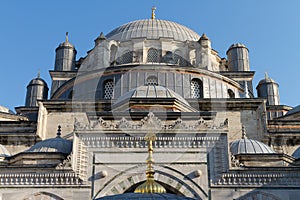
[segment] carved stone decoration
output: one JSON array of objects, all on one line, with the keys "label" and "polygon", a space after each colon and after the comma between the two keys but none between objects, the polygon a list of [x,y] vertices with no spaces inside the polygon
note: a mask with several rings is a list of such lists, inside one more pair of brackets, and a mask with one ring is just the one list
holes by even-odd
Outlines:
[{"label": "carved stone decoration", "polygon": [[231,163],[232,167],[244,167],[244,164],[242,163],[237,159],[236,158],[234,155],[231,155]]},{"label": "carved stone decoration", "polygon": [[72,152],[70,155],[69,154],[65,160],[63,160],[63,162],[58,164],[56,167],[56,169],[61,170],[71,170],[72,168],[72,162],[71,157],[72,159]]},{"label": "carved stone decoration", "polygon": [[155,116],[152,112],[149,112],[149,114],[141,120],[141,127],[144,129],[160,129],[162,128],[162,124],[161,120],[160,120],[156,117]]},{"label": "carved stone decoration", "polygon": [[180,118],[178,118],[174,121],[162,121],[151,112],[149,112],[148,115],[139,121],[132,121],[128,120],[124,117],[120,120],[115,120],[107,121],[100,117],[95,121],[93,121],[88,124],[82,124],[75,118],[74,129],[75,131],[94,130],[121,130],[119,129],[126,130],[199,130],[216,129],[220,130],[221,129],[228,129],[228,119],[225,119],[225,121],[219,124],[215,124],[213,120],[206,120],[201,117],[195,122],[194,120],[184,121]]}]

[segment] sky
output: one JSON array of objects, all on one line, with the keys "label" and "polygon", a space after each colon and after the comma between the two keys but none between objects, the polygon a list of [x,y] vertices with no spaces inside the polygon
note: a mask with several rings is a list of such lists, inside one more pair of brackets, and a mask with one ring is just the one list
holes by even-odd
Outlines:
[{"label": "sky", "polygon": [[92,49],[94,45],[94,39],[98,37],[101,32],[108,33],[115,28],[128,22],[141,19],[151,18],[151,6],[157,6],[156,18],[173,21],[185,25],[199,34],[205,33],[211,40],[212,48],[219,52],[220,57],[226,57],[226,51],[232,43],[244,43],[249,50],[250,64],[251,71],[256,71],[253,82],[254,90],[260,80],[264,78],[265,71],[273,79],[279,83],[280,102],[284,105],[295,106],[300,105],[300,89],[299,85],[300,65],[297,61],[300,53],[300,0],[283,1],[279,0],[153,0],[90,0],[86,1],[74,0],[56,0],[46,1],[28,0],[24,1],[12,0],[9,1],[0,1],[0,104],[11,109],[25,104],[26,88],[31,79],[35,78],[40,70],[41,77],[47,82],[49,89],[51,85],[49,70],[54,70],[55,48],[65,40],[65,33],[69,31],[69,41],[74,44],[77,51],[77,59],[86,56],[88,50]]}]

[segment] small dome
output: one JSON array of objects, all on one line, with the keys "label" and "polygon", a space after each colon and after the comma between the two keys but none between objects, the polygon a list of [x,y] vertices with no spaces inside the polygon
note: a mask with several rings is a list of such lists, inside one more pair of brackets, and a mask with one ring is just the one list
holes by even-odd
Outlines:
[{"label": "small dome", "polygon": [[4,146],[0,144],[0,157],[10,157],[11,155],[9,152]]},{"label": "small dome", "polygon": [[25,152],[55,152],[59,153],[70,154],[72,150],[72,142],[63,138],[60,137],[61,133],[60,132],[60,127],[59,125],[57,136],[56,138],[52,138],[41,141],[37,143]]},{"label": "small dome", "polygon": [[265,73],[265,78],[261,80],[260,81],[257,87],[262,84],[266,84],[273,83],[278,85],[278,83],[276,81],[269,77],[267,73]]},{"label": "small dome", "polygon": [[60,43],[57,49],[59,48],[68,47],[66,48],[70,47],[68,48],[74,48],[74,45],[69,42],[68,39],[68,32],[66,32],[66,37],[65,42]]},{"label": "small dome", "polygon": [[132,200],[195,200],[192,198],[180,196],[173,194],[164,193],[160,194],[152,193],[123,193],[125,194],[121,194],[109,196],[98,198],[95,200],[127,200],[125,199]]},{"label": "small dome", "polygon": [[300,147],[298,147],[294,152],[292,155],[294,158],[299,159],[300,157]]},{"label": "small dome", "polygon": [[69,42],[65,41],[67,42],[63,42],[59,44],[59,48],[64,47],[69,47],[74,48],[74,45]]},{"label": "small dome", "polygon": [[186,27],[177,23],[165,20],[153,19],[145,19],[143,20],[139,20],[127,23],[115,29],[106,35],[107,39],[120,41],[122,42],[131,40],[135,38],[157,39],[164,38],[171,38],[178,41],[198,41],[200,37],[197,33]]},{"label": "small dome", "polygon": [[154,85],[150,84],[152,85],[142,86],[138,87],[124,94],[123,96],[119,97],[115,103],[115,104],[119,104],[121,102],[125,100],[128,100],[132,98],[175,98],[179,100],[183,103],[189,106],[189,103],[181,96],[172,90],[162,86]]},{"label": "small dome", "polygon": [[226,53],[227,55],[228,51],[230,51],[231,49],[238,48],[246,48],[248,51],[248,49],[244,44],[240,43],[234,43],[236,44],[232,44],[228,49]]},{"label": "small dome", "polygon": [[29,82],[29,83],[27,87],[34,85],[39,85],[48,87],[47,84],[42,78],[38,77],[33,79]]},{"label": "small dome", "polygon": [[243,127],[243,135],[242,139],[236,140],[230,143],[230,151],[233,155],[244,154],[268,154],[277,153],[270,148],[270,147],[263,143],[256,140],[248,139],[246,136],[245,130]]}]

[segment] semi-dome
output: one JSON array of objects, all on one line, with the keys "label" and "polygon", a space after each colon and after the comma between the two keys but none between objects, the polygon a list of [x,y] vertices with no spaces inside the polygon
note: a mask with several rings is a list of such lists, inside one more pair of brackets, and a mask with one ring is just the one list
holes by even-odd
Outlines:
[{"label": "semi-dome", "polygon": [[121,194],[109,196],[98,198],[95,200],[195,200],[192,198],[186,197],[173,194],[165,193],[160,194],[156,193],[123,193],[125,194]]},{"label": "semi-dome", "polygon": [[172,90],[163,86],[155,85],[147,85],[143,86],[140,86],[126,93],[117,100],[116,103],[117,103],[126,99],[135,98],[176,98],[185,103],[188,105],[188,102],[181,96]]},{"label": "semi-dome", "polygon": [[245,130],[243,127],[243,134],[242,139],[236,140],[230,143],[230,151],[233,155],[244,154],[271,154],[276,153],[275,151],[271,149],[272,148],[263,143],[256,140],[248,139],[246,136]]},{"label": "semi-dome", "polygon": [[2,145],[0,143],[0,157],[3,157],[1,158],[6,157],[7,157],[11,156],[10,152]]},{"label": "semi-dome", "polygon": [[60,137],[61,133],[60,132],[60,127],[59,125],[57,136],[56,138],[52,138],[41,141],[37,143],[25,152],[55,152],[59,153],[70,154],[72,150],[72,142],[63,138]]},{"label": "semi-dome", "polygon": [[155,19],[145,19],[143,20],[139,20],[127,23],[115,29],[106,35],[106,38],[111,40],[126,41],[136,38],[156,39],[165,38],[171,38],[178,41],[198,41],[200,37],[197,33],[183,25],[171,21]]}]

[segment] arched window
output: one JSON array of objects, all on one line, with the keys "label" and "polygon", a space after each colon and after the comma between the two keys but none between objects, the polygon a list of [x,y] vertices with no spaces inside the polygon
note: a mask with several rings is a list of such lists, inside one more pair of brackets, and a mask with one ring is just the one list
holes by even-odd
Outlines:
[{"label": "arched window", "polygon": [[235,98],[235,93],[230,89],[228,89],[227,93],[228,91],[228,98]]},{"label": "arched window", "polygon": [[158,50],[153,48],[150,48],[148,51],[147,58],[147,62],[149,62],[158,63],[159,57]]},{"label": "arched window", "polygon": [[173,56],[173,53],[171,51],[167,51],[165,55],[163,56],[162,61],[163,63],[174,64],[175,64]]},{"label": "arched window", "polygon": [[191,98],[203,98],[203,84],[201,80],[197,79],[192,79],[191,83],[190,87],[191,85]]},{"label": "arched window", "polygon": [[106,80],[104,83],[103,88],[103,98],[106,99],[111,99],[113,98],[114,84],[113,80],[109,79],[110,80]]},{"label": "arched window", "polygon": [[147,79],[147,85],[158,85],[158,80],[156,76],[149,76]]},{"label": "arched window", "polygon": [[190,65],[188,61],[181,56],[182,54],[183,53],[179,50],[176,50],[174,53],[174,60],[175,64],[179,65],[180,66],[186,66]]},{"label": "arched window", "polygon": [[118,57],[116,62],[118,63],[116,64],[123,64],[132,63],[133,61],[133,51],[128,51],[124,52],[120,57]]},{"label": "arched window", "polygon": [[132,63],[133,61],[133,52],[132,51],[124,53],[121,57],[121,64],[123,64]]}]

